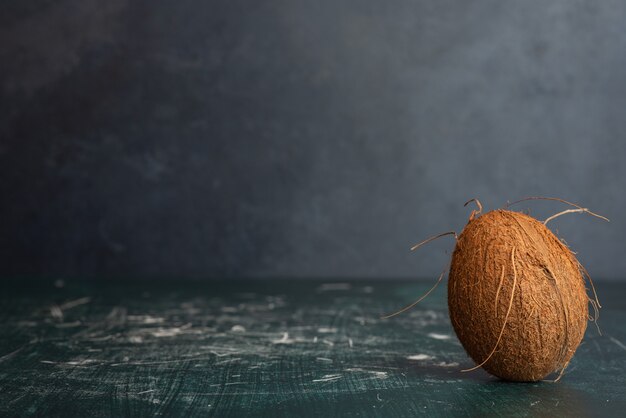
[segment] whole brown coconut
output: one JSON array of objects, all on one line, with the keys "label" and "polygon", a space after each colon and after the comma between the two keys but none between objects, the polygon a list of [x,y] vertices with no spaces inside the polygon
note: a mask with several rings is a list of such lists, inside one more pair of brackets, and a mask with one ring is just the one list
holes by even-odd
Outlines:
[{"label": "whole brown coconut", "polygon": [[581,267],[573,253],[541,222],[525,214],[506,210],[495,210],[470,220],[458,238],[451,262],[448,286],[448,301],[450,318],[455,331],[464,348],[476,363],[490,373],[503,379],[514,381],[537,381],[554,372],[563,371],[574,354],[584,335],[588,318],[588,299]]}]

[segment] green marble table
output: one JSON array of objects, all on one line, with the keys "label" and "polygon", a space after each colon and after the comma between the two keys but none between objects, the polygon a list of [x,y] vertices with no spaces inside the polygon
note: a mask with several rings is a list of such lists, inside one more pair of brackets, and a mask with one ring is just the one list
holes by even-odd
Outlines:
[{"label": "green marble table", "polygon": [[279,281],[182,282],[144,281],[81,283],[3,282],[0,303],[0,416],[299,416],[510,416],[624,416],[626,412],[626,285],[599,281],[597,287],[603,307],[599,322],[603,335],[592,325],[561,382],[511,383],[500,381],[479,370],[465,374],[459,370],[472,365],[455,336],[447,316],[444,285],[411,311],[389,320],[379,320],[381,314],[392,312],[419,296],[430,286],[430,282],[372,281]]}]

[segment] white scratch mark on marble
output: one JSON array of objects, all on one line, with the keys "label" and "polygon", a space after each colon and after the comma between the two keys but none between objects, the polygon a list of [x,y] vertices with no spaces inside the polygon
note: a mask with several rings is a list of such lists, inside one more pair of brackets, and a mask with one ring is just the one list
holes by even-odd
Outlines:
[{"label": "white scratch mark on marble", "polygon": [[88,304],[93,299],[90,297],[83,297],[78,299],[66,302],[60,305],[59,308],[62,310],[68,310],[81,305]]},{"label": "white scratch mark on marble", "polygon": [[226,382],[228,383],[220,384],[214,384],[208,385],[211,387],[229,386],[236,385],[240,385],[254,383],[252,382]]},{"label": "white scratch mark on marble", "polygon": [[24,346],[2,356],[0,356],[0,362],[2,362],[9,359],[22,350],[23,350]]},{"label": "white scratch mark on marble", "polygon": [[609,339],[621,348],[625,350],[626,350],[626,344],[625,346],[622,342],[615,338],[611,336],[609,336]]},{"label": "white scratch mark on marble", "polygon": [[243,359],[239,358],[235,357],[236,358],[232,358],[224,360],[217,362],[214,363],[214,365],[219,365],[224,364],[241,361]]},{"label": "white scratch mark on marble", "polygon": [[343,371],[352,372],[357,372],[366,373],[372,376],[372,378],[381,379],[387,379],[389,376],[387,372],[383,371],[367,370],[360,367],[355,367],[351,368],[348,368]]},{"label": "white scratch mark on marble", "polygon": [[152,390],[147,390],[135,393],[137,394],[135,395],[138,395],[154,392],[157,390],[155,389],[150,389]]},{"label": "white scratch mark on marble", "polygon": [[85,359],[76,361],[61,362],[57,362],[48,360],[44,360],[40,361],[41,363],[48,364],[62,365],[77,366],[83,366],[95,363],[98,363],[98,360],[90,359]]},{"label": "white scratch mark on marble", "polygon": [[311,380],[313,381],[311,382],[325,382],[334,381],[342,378],[343,376],[339,374],[328,374],[330,375],[325,375],[321,377],[323,378]]},{"label": "white scratch mark on marble", "polygon": [[367,372],[375,377],[375,378],[380,379],[386,379],[388,378],[388,374],[387,372],[377,371],[367,371]]}]

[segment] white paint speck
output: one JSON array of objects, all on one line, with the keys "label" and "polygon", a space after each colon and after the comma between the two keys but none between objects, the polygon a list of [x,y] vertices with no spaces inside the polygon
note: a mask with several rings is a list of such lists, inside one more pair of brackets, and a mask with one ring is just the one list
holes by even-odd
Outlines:
[{"label": "white paint speck", "polygon": [[231,329],[232,332],[246,332],[246,328],[244,326],[240,325],[234,325]]},{"label": "white paint speck", "polygon": [[317,332],[322,333],[335,333],[339,330],[337,328],[333,327],[321,327],[317,329]]},{"label": "white paint speck", "polygon": [[434,333],[430,333],[427,335],[431,338],[439,340],[447,340],[451,338],[451,336],[450,335]]},{"label": "white paint speck", "polygon": [[291,344],[295,342],[295,340],[289,338],[289,336],[288,332],[284,332],[281,338],[280,339],[272,340],[272,343],[275,344]]},{"label": "white paint speck", "polygon": [[412,355],[405,357],[409,360],[415,360],[419,361],[424,360],[429,360],[433,359],[433,357],[429,355],[425,354],[414,354],[416,355]]},{"label": "white paint speck", "polygon": [[353,341],[350,337],[348,340],[349,347],[352,348],[353,348]]},{"label": "white paint speck", "polygon": [[440,367],[446,367],[444,368],[453,367],[458,367],[459,365],[459,363],[455,362],[445,363],[447,362],[439,362],[437,365]]},{"label": "white paint speck", "polygon": [[359,323],[360,325],[364,326],[366,323],[366,318],[362,317],[358,316],[360,317],[354,317],[353,319]]},{"label": "white paint speck", "polygon": [[192,326],[191,323],[189,323],[179,327],[165,328],[158,328],[155,330],[150,332],[151,335],[158,338],[165,337],[171,337],[179,335]]},{"label": "white paint speck", "polygon": [[162,323],[166,320],[165,319],[161,317],[155,317],[148,315],[128,315],[127,317],[128,321],[132,322],[136,322],[142,324],[155,324]]}]

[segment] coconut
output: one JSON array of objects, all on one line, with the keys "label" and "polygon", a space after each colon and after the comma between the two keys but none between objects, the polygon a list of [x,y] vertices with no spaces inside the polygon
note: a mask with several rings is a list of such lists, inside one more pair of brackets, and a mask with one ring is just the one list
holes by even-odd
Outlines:
[{"label": "coconut", "polygon": [[458,237],[451,261],[448,284],[448,301],[451,323],[461,343],[471,358],[488,372],[503,379],[514,381],[537,381],[554,372],[562,372],[574,354],[584,335],[589,317],[587,292],[582,268],[572,251],[541,222],[525,214],[508,210],[496,210],[474,217],[481,211],[474,211],[467,225]]},{"label": "coconut", "polygon": [[[507,209],[494,210],[481,216],[482,206],[476,198],[465,203],[475,202],[479,209],[471,212],[468,223],[459,236],[454,230],[433,236],[412,247],[411,251],[441,237],[453,235],[457,240],[450,265],[448,288],[449,315],[454,329],[464,348],[477,365],[464,371],[470,371],[482,367],[488,372],[503,379],[514,381],[538,381],[557,371],[559,380],[585,334],[587,320],[597,322],[600,305],[591,278],[570,249],[545,226],[550,221],[567,213],[585,213],[607,221],[608,219],[576,204],[554,197],[529,197],[507,205]],[[553,215],[541,222],[525,214],[508,210],[510,206],[527,200],[544,200],[557,201],[573,207]],[[394,313],[381,317],[386,319],[400,314],[415,306],[432,292],[445,276],[445,269],[432,288],[416,301]],[[585,285],[585,276],[590,284],[595,299],[588,297]],[[594,308],[594,317],[589,316],[588,303]]]}]

